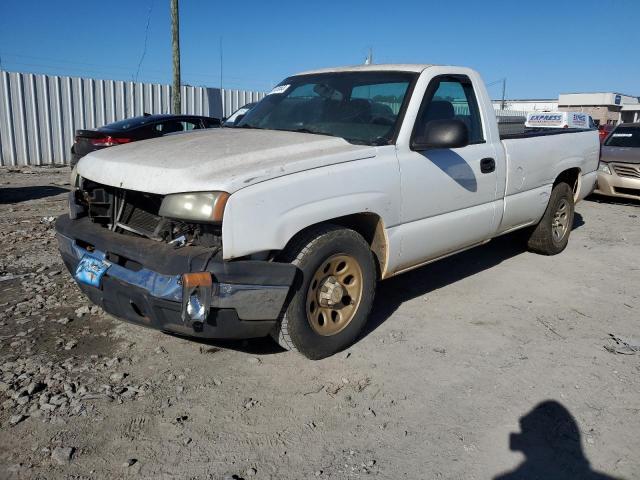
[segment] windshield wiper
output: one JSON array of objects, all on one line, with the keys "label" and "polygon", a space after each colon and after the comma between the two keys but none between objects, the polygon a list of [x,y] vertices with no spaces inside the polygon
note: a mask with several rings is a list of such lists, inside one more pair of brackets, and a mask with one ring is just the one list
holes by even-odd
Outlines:
[{"label": "windshield wiper", "polygon": [[237,128],[254,129],[262,129],[264,128],[252,125],[246,124],[242,124],[244,125],[238,125],[233,127],[233,128]]},{"label": "windshield wiper", "polygon": [[335,137],[336,135],[324,132],[312,130],[307,128],[298,128],[296,129],[282,129],[282,131],[289,131],[299,133],[305,133],[318,135],[331,136]]},{"label": "windshield wiper", "polygon": [[390,139],[383,137],[378,137],[373,140],[373,145],[380,146],[389,145],[390,143]]},{"label": "windshield wiper", "polygon": [[366,140],[354,138],[350,138],[342,137],[348,142],[357,145],[379,146],[390,145],[390,140],[383,137],[378,137],[372,140]]}]

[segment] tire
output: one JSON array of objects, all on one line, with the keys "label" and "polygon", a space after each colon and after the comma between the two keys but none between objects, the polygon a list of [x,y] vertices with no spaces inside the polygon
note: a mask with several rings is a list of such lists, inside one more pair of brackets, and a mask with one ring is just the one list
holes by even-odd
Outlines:
[{"label": "tire", "polygon": [[[284,251],[279,260],[289,262],[297,266],[299,270],[288,304],[280,321],[270,334],[279,345],[288,350],[297,351],[309,359],[318,360],[332,355],[351,345],[358,337],[368,318],[375,294],[377,271],[369,244],[356,231],[333,225],[323,225],[309,229],[301,235]],[[332,307],[326,307],[327,302],[335,302]]]},{"label": "tire", "polygon": [[572,228],[574,216],[574,204],[573,189],[565,182],[556,184],[551,193],[548,205],[542,218],[531,233],[528,239],[527,245],[530,250],[537,253],[547,255],[555,255],[561,252],[566,248]]}]

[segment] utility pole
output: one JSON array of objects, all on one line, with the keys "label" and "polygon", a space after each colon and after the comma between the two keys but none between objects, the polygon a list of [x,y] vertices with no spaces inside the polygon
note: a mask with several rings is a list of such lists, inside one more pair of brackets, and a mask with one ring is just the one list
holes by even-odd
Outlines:
[{"label": "utility pole", "polygon": [[373,54],[372,49],[370,46],[368,53],[368,55],[365,61],[365,65],[369,65],[373,64]]},{"label": "utility pole", "polygon": [[225,97],[223,89],[223,40],[221,35],[219,41],[220,66],[220,88],[221,104],[222,108],[221,115],[222,118],[226,118],[232,112],[225,112],[226,108]]},{"label": "utility pole", "polygon": [[220,89],[222,93],[223,85],[223,42],[222,35],[219,39],[220,67]]},{"label": "utility pole", "polygon": [[173,114],[181,114],[181,89],[180,66],[179,26],[179,21],[178,0],[170,0],[172,31],[172,49],[173,71]]},{"label": "utility pole", "polygon": [[504,110],[505,108],[505,101],[506,83],[506,77],[502,79],[502,93],[501,110]]}]

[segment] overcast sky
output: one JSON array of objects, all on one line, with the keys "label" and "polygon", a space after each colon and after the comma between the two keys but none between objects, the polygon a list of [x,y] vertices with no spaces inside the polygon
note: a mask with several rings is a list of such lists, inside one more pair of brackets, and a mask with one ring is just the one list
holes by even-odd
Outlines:
[{"label": "overcast sky", "polygon": [[[363,63],[370,46],[376,63],[399,62],[467,65],[480,71],[486,82],[497,82],[489,88],[493,99],[501,96],[500,78],[507,77],[507,98],[556,98],[559,93],[585,91],[613,91],[639,96],[640,92],[640,0],[487,0],[427,1],[376,0],[362,1],[232,1],[180,0],[183,84],[220,86],[220,38],[223,46],[223,83],[226,87],[266,90],[291,73],[311,68]],[[169,0],[46,0],[0,0],[0,59],[3,70],[169,83],[171,79],[171,50]]]}]

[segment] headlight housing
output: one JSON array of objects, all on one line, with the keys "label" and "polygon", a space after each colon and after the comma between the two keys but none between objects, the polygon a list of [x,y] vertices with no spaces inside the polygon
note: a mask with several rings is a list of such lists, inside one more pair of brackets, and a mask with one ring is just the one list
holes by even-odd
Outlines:
[{"label": "headlight housing", "polygon": [[172,194],[165,196],[159,210],[159,215],[165,217],[202,223],[213,223],[222,222],[225,206],[230,195],[226,192],[197,192],[193,193]]},{"label": "headlight housing", "polygon": [[598,171],[607,174],[611,175],[612,173],[608,164],[603,162],[600,162],[598,167]]}]

